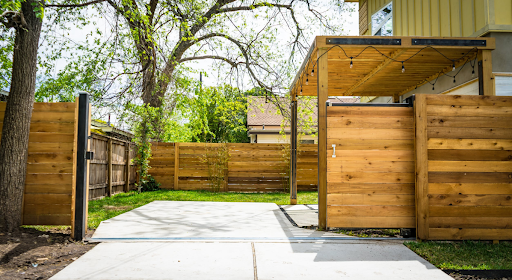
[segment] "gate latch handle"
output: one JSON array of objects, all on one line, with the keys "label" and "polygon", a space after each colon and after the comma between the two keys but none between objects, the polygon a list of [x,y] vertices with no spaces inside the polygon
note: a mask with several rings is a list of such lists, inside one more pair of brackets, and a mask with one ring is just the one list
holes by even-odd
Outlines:
[{"label": "gate latch handle", "polygon": [[335,150],[336,146],[336,144],[332,144],[333,149],[333,153],[332,157],[335,158],[336,158]]}]

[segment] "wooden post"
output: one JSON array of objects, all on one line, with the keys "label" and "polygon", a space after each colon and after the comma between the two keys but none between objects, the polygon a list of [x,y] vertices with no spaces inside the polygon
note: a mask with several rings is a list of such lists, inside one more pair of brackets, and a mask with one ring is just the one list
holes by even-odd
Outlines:
[{"label": "wooden post", "polygon": [[492,73],[492,57],[491,50],[478,50],[478,59],[479,81],[479,95],[494,96],[495,94],[495,82],[494,77]]},{"label": "wooden post", "polygon": [[290,179],[289,177],[290,185],[290,205],[297,205],[297,178],[296,174],[297,166],[297,98],[295,93],[291,93],[291,114],[290,149]]},{"label": "wooden post", "polygon": [[125,173],[125,181],[124,192],[129,192],[130,186],[130,161],[131,163],[130,154],[130,142],[125,142],[125,151],[126,155],[125,156],[126,160]]},{"label": "wooden post", "polygon": [[178,190],[179,188],[178,183],[179,185],[179,143],[175,143],[175,159],[174,166],[175,164],[174,177],[174,190]]},{"label": "wooden post", "polygon": [[[228,171],[229,165],[229,160],[227,160],[226,163],[227,165],[225,169],[224,170],[224,192],[228,192],[229,190],[229,185],[228,187],[229,179],[229,169]],[[225,147],[226,148],[228,152],[228,157],[229,155],[229,147],[228,143],[224,143]]]},{"label": "wooden post", "polygon": [[112,196],[112,152],[113,154],[112,147],[112,139],[108,137],[107,146],[108,159],[107,166],[108,171],[107,176],[107,194],[109,197]]},{"label": "wooden post", "polygon": [[75,219],[76,199],[76,186],[77,178],[76,180],[77,172],[77,143],[78,135],[79,101],[79,97],[75,97],[75,106],[74,127],[73,154],[72,187],[72,191],[71,214],[71,238],[75,239]]},{"label": "wooden post", "polygon": [[425,240],[429,239],[429,209],[428,186],[428,169],[427,130],[427,122],[426,107],[427,105],[426,94],[420,94],[415,96],[414,106],[415,118],[415,150],[416,154],[415,159],[415,166],[416,176],[415,183],[416,200],[417,238]]},{"label": "wooden post", "polygon": [[319,228],[325,230],[327,229],[327,133],[327,108],[326,103],[328,99],[328,60],[327,49],[318,49],[317,55],[318,61],[316,72],[318,76],[317,90],[318,102],[318,208]]}]

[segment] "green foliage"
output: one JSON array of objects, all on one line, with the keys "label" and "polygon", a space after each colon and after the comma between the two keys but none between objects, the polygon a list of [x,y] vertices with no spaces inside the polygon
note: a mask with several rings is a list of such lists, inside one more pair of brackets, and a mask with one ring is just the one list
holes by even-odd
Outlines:
[{"label": "green foliage", "polygon": [[498,244],[493,244],[489,242],[475,241],[449,242],[440,242],[430,241],[428,242],[405,242],[404,244],[410,249],[440,269],[460,269],[464,270],[481,269],[485,270],[492,269],[512,269],[512,242],[501,242]]},{"label": "green foliage", "polygon": [[190,108],[193,109],[188,127],[192,130],[192,140],[196,142],[217,143],[248,143],[246,123],[247,123],[247,102],[244,94],[237,89],[227,85],[217,87],[210,87],[197,91],[194,97],[189,100]]},{"label": "green foliage", "polygon": [[150,168],[149,161],[151,157],[151,139],[158,139],[161,132],[160,128],[164,127],[165,115],[163,108],[155,108],[148,105],[144,105],[138,106],[132,105],[133,110],[139,118],[137,122],[134,123],[134,141],[137,146],[137,157],[132,160],[139,166],[139,175],[140,181],[137,186],[143,186],[150,183],[151,178],[148,173]]},{"label": "green foliage", "polygon": [[141,180],[141,184],[140,184],[142,188],[141,189],[142,192],[155,191],[160,190],[160,186],[161,184],[156,181],[154,177],[149,174],[148,174],[144,180]]},{"label": "green foliage", "polygon": [[[157,200],[164,201],[207,201],[230,202],[258,202],[275,203],[279,205],[288,205],[290,201],[288,193],[221,193],[202,191],[184,191],[160,190],[152,192],[146,192],[139,194],[137,192],[121,193],[113,196],[98,200],[89,201],[88,229],[95,229],[99,226],[100,222],[111,218],[136,208]],[[297,196],[299,204],[317,204],[317,192],[298,192]]]},{"label": "green foliage", "polygon": [[214,145],[205,144],[205,153],[201,159],[202,162],[207,164],[208,170],[209,180],[213,191],[218,192],[224,188],[224,184],[226,184],[227,175],[226,172],[228,170],[229,154],[229,150],[226,144]]}]

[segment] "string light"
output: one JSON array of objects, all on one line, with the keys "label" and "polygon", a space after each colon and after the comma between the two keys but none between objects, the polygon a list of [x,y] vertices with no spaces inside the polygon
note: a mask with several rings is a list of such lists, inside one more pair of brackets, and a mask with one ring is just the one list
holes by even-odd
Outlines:
[{"label": "string light", "polygon": [[[350,62],[350,68],[353,68],[353,59],[359,57],[367,49],[371,48],[378,52],[383,56],[395,62],[402,62],[402,73],[405,73],[405,68],[404,63],[411,59],[417,55],[422,51],[429,48],[435,51],[448,60],[452,61],[452,71],[456,71],[455,63],[470,55],[471,52],[479,50],[475,47],[470,50],[461,57],[457,59],[452,59],[448,57],[435,48],[431,46],[427,46],[421,49],[410,57],[402,61],[397,60],[383,53],[373,46],[367,46],[355,56],[348,56],[344,48],[339,45],[336,45],[327,50],[322,56],[326,54],[331,50],[336,47],[340,48],[343,52],[346,57],[351,59]],[[472,67],[472,77],[475,73],[474,67],[475,68],[476,63],[472,64],[468,57],[465,63],[454,76],[448,75],[445,73],[439,72],[437,77],[434,83],[427,81],[425,82],[432,84],[432,90],[435,90],[435,85],[440,75],[446,75],[454,78],[454,83],[456,83],[456,77],[464,67],[467,63],[469,61]],[[314,68],[320,59],[318,58],[313,65],[310,76],[314,77]],[[309,80],[310,79],[306,78],[306,85],[309,85]],[[415,89],[419,88],[416,84]],[[476,57],[473,61],[476,62]],[[300,91],[302,94],[302,87]],[[304,75],[308,76],[307,73]]]}]

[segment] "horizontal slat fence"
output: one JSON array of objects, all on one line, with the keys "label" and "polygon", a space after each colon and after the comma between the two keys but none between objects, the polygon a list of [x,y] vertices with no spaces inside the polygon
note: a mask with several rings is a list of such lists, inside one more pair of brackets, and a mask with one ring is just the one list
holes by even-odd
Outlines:
[{"label": "horizontal slat fence", "polygon": [[[414,129],[413,108],[407,107],[344,106],[333,106],[327,108],[327,226],[337,228],[415,228],[414,172]],[[333,145],[336,145],[334,154]]]},{"label": "horizontal slat fence", "polygon": [[[288,186],[289,161],[284,152],[287,147],[280,144],[264,144],[242,143],[216,144],[196,143],[153,143],[150,174],[161,184],[161,188],[180,190],[212,190],[212,185],[209,176],[208,165],[204,158],[205,153],[214,154],[223,144],[227,151],[228,155],[227,169],[225,175],[226,182],[220,191],[247,192],[267,192],[284,191]],[[317,180],[317,144],[304,144],[299,147],[298,166],[298,190],[316,190]]]},{"label": "horizontal slat fence", "polygon": [[[23,205],[22,225],[71,225],[72,219],[74,176],[74,148],[74,140],[76,128],[75,110],[78,110],[75,103],[34,103],[29,136],[27,171]],[[4,114],[6,103],[0,101],[0,127],[3,127]]]},{"label": "horizontal slat fence", "polygon": [[512,97],[423,95],[418,95],[415,102],[417,171],[416,185],[417,201],[418,237],[422,239],[439,240],[456,239],[511,240],[512,236]]},{"label": "horizontal slat fence", "polygon": [[[102,135],[96,133],[92,133],[92,138],[90,144],[90,149],[94,154],[94,159],[90,160],[89,181],[89,200],[97,199],[123,192],[126,192],[135,187],[136,179],[136,167],[131,162],[135,153],[135,144],[129,141],[122,140]],[[129,178],[127,183],[127,176]]]}]

